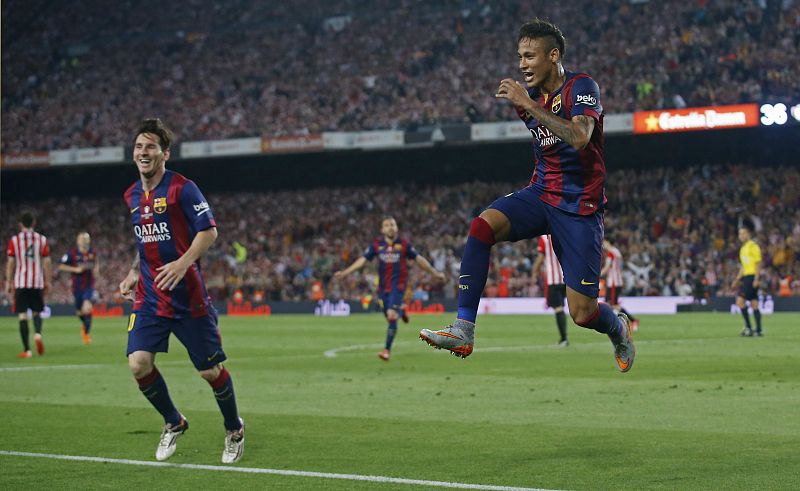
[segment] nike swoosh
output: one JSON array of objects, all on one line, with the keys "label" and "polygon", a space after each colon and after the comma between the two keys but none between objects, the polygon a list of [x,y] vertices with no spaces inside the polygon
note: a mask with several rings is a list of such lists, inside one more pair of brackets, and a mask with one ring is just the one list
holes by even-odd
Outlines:
[{"label": "nike swoosh", "polygon": [[472,275],[461,275],[460,274],[459,279],[467,277],[469,277]]},{"label": "nike swoosh", "polygon": [[586,282],[583,278],[581,281],[581,285],[593,285],[596,283],[592,282]]},{"label": "nike swoosh", "polygon": [[130,210],[131,215],[132,214],[140,208],[138,206]]},{"label": "nike swoosh", "polygon": [[211,210],[208,208],[205,209],[196,214],[196,216],[199,216]]}]

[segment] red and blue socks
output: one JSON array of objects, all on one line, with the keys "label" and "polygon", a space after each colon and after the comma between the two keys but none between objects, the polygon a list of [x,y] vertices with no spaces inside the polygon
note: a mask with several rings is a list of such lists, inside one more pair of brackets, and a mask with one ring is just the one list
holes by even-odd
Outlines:
[{"label": "red and blue socks", "polygon": [[79,316],[81,320],[84,327],[84,332],[85,334],[89,334],[91,328],[92,314],[85,314],[87,315],[83,315]]},{"label": "red and blue socks", "polygon": [[390,351],[397,331],[397,320],[392,320],[388,322],[387,334],[386,337],[385,348]]},{"label": "red and blue socks", "polygon": [[461,264],[458,289],[458,309],[457,318],[475,324],[480,298],[486,283],[488,274],[491,248],[495,243],[494,233],[488,222],[481,217],[477,217],[472,221]]},{"label": "red and blue socks", "polygon": [[182,419],[180,414],[174,405],[171,399],[164,379],[155,366],[149,375],[136,379],[140,390],[159,413],[163,416],[166,423],[175,426],[179,425]]},{"label": "red and blue socks", "polygon": [[223,415],[225,429],[231,431],[235,431],[241,429],[242,425],[238,412],[232,380],[229,373],[226,368],[222,367],[220,374],[214,382],[209,382],[220,410]]},{"label": "red and blue socks", "polygon": [[592,329],[598,332],[607,334],[613,340],[617,340],[622,336],[623,328],[622,323],[609,305],[605,303],[599,302],[598,308],[590,318],[584,321],[576,322],[580,326]]}]

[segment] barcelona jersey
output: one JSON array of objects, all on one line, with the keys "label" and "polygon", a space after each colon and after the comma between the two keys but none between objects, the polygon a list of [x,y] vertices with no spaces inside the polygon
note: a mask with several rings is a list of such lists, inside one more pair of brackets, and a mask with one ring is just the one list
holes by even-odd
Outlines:
[{"label": "barcelona jersey", "polygon": [[170,318],[198,317],[209,315],[210,301],[202,274],[199,262],[192,264],[181,281],[172,291],[158,289],[153,280],[158,274],[157,268],[176,260],[189,250],[196,233],[217,226],[208,203],[195,183],[180,174],[167,170],[163,178],[154,190],[145,192],[139,179],[126,191],[124,198],[128,207],[140,259],[140,276],[135,297],[134,312],[142,312]]},{"label": "barcelona jersey", "polygon": [[568,212],[583,215],[589,215],[602,210],[606,202],[603,123],[603,113],[598,85],[586,74],[567,71],[564,84],[545,99],[538,88],[528,88],[529,96],[545,109],[568,121],[578,115],[585,115],[595,120],[595,126],[588,144],[582,149],[577,149],[563,140],[525,111],[518,109],[519,115],[533,135],[535,169],[530,184],[544,202]]},{"label": "barcelona jersey", "polygon": [[390,243],[383,236],[375,239],[365,251],[363,256],[369,261],[378,256],[379,264],[379,293],[386,293],[394,291],[405,291],[408,278],[408,260],[417,258],[418,253],[406,239],[398,239]]},{"label": "barcelona jersey", "polygon": [[81,292],[93,289],[94,285],[93,268],[97,256],[95,250],[90,247],[87,252],[82,252],[76,247],[69,250],[61,259],[61,263],[65,265],[74,267],[85,266],[86,269],[81,273],[71,273],[72,279],[72,288],[73,292]]}]

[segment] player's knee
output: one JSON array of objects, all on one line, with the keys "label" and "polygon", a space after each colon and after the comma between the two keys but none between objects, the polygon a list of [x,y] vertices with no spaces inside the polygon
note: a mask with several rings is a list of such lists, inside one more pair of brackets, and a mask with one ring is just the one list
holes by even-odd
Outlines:
[{"label": "player's knee", "polygon": [[391,321],[395,321],[397,320],[399,316],[397,311],[393,309],[388,309],[386,314],[387,320]]},{"label": "player's knee", "polygon": [[155,365],[146,360],[131,356],[129,359],[129,367],[133,376],[138,379],[142,378],[148,375],[153,371]]},{"label": "player's knee", "polygon": [[[470,225],[469,236],[474,237],[482,242],[491,245],[495,244],[500,234],[502,227],[502,221],[491,214],[487,215],[486,213],[494,210],[487,210],[479,216],[474,218]],[[497,213],[504,218],[504,215]],[[507,232],[503,235],[507,237]]]},{"label": "player's knee", "polygon": [[18,315],[18,319],[21,320],[27,320],[27,314],[25,313],[21,313]]},{"label": "player's knee", "polygon": [[213,367],[209,369],[204,370],[200,370],[198,373],[203,379],[209,382],[212,382],[218,379],[221,373],[222,369],[221,365],[218,364]]}]

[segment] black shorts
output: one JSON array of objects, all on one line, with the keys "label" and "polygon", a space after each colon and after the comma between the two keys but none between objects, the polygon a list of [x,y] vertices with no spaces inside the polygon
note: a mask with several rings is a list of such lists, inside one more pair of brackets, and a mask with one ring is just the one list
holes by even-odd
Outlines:
[{"label": "black shorts", "polygon": [[614,286],[612,287],[607,287],[606,303],[612,306],[619,304],[619,295],[621,288]]},{"label": "black shorts", "polygon": [[547,286],[547,306],[551,308],[556,308],[564,306],[564,302],[566,295],[566,285],[562,283],[563,284],[552,284]]},{"label": "black shorts", "polygon": [[34,312],[42,312],[44,305],[42,289],[24,288],[15,289],[15,312],[20,313],[25,313],[29,308]]},{"label": "black shorts", "polygon": [[758,289],[753,286],[755,275],[747,275],[742,277],[742,284],[741,288],[738,295],[742,297],[746,300],[758,300]]}]

